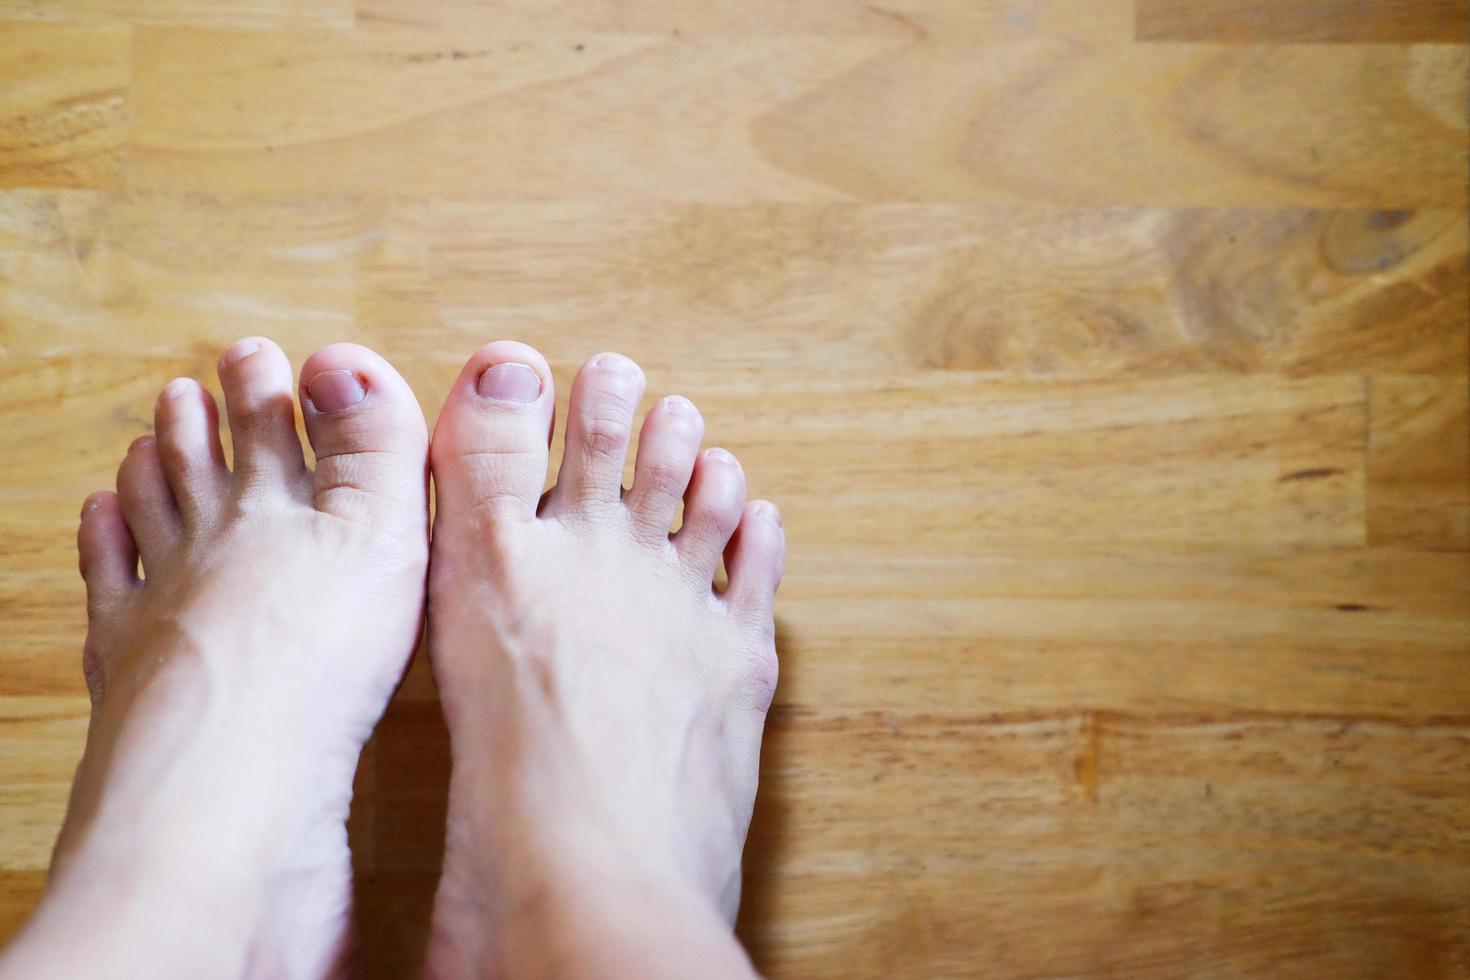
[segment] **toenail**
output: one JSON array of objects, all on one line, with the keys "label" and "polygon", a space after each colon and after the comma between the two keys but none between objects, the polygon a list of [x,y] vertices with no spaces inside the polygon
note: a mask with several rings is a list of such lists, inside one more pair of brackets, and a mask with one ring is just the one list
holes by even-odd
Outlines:
[{"label": "toenail", "polygon": [[192,387],[193,382],[186,378],[178,378],[169,382],[162,390],[162,398],[167,401],[174,400],[188,392]]},{"label": "toenail", "polygon": [[364,386],[354,372],[339,369],[324,371],[313,377],[306,385],[308,396],[314,408],[321,413],[334,413],[353,407],[364,400],[366,393]]},{"label": "toenail", "polygon": [[625,374],[631,374],[637,369],[633,361],[623,355],[611,352],[606,352],[594,356],[589,363],[592,367],[614,371]]},{"label": "toenail", "polygon": [[765,501],[758,501],[752,505],[752,511],[756,516],[769,521],[779,527],[782,527],[782,520],[778,508],[772,503]]},{"label": "toenail", "polygon": [[137,450],[151,446],[156,442],[155,437],[146,435],[135,438],[130,445],[129,451]]},{"label": "toenail", "polygon": [[722,448],[712,448],[706,451],[705,456],[709,461],[725,463],[738,465],[738,462],[732,453]]},{"label": "toenail", "polygon": [[229,347],[221,356],[221,366],[229,366],[258,351],[260,347],[259,342],[252,340],[242,340]]},{"label": "toenail", "polygon": [[683,416],[693,416],[696,411],[692,402],[682,396],[674,395],[666,397],[663,401],[663,406],[666,411]]},{"label": "toenail", "polygon": [[99,498],[94,496],[85,499],[81,512],[81,516],[85,517],[93,512],[100,506],[101,502]]},{"label": "toenail", "polygon": [[533,369],[526,365],[514,362],[508,362],[489,366],[479,377],[476,387],[478,393],[482,396],[500,401],[516,403],[531,403],[539,398],[541,391],[541,379]]}]

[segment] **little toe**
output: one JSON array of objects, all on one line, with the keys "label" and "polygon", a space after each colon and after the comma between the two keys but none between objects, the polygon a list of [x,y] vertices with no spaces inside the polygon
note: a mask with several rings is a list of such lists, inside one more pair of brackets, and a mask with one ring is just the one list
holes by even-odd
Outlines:
[{"label": "little toe", "polygon": [[86,586],[89,617],[94,619],[107,616],[120,600],[138,585],[138,552],[123,515],[119,499],[115,493],[105,491],[92,494],[84,501],[78,532],[79,567]]},{"label": "little toe", "polygon": [[177,378],[164,387],[155,406],[155,427],[158,451],[165,476],[186,528],[210,521],[220,513],[229,483],[229,475],[219,437],[217,406],[212,395],[191,378]]},{"label": "little toe", "polygon": [[643,372],[634,361],[615,353],[602,353],[590,359],[577,374],[570,394],[563,461],[547,507],[556,515],[598,511],[613,506],[622,499],[622,477],[634,416],[646,385]]},{"label": "little toe", "polygon": [[85,583],[89,626],[87,640],[84,644],[82,667],[88,690],[95,704],[102,696],[103,658],[102,638],[109,630],[109,625],[123,601],[139,586],[137,549],[122,512],[119,498],[112,492],[98,492],[89,496],[83,504],[77,538],[80,571]]},{"label": "little toe", "polygon": [[289,491],[304,485],[305,464],[296,428],[291,366],[284,352],[273,341],[255,336],[235,343],[222,354],[219,368],[234,449],[235,477],[244,493]]},{"label": "little toe", "polygon": [[708,450],[698,457],[690,486],[686,494],[682,527],[673,537],[673,542],[686,566],[702,580],[712,580],[726,545],[739,523],[745,495],[745,478],[738,460],[728,451],[716,448]]},{"label": "little toe", "polygon": [[725,600],[738,611],[750,617],[769,620],[782,574],[785,554],[785,537],[778,508],[768,501],[758,500],[746,505],[739,524],[724,553],[728,582],[724,594]]},{"label": "little toe", "polygon": [[154,436],[145,436],[134,440],[119,468],[117,478],[117,494],[125,521],[141,556],[145,575],[155,568],[163,556],[169,552],[182,535],[181,518],[164,472]]},{"label": "little toe", "polygon": [[633,483],[625,498],[638,536],[647,541],[667,541],[672,522],[690,481],[704,429],[704,422],[697,408],[687,399],[676,395],[662,399],[648,414],[641,429],[636,458]]},{"label": "little toe", "polygon": [[314,493],[317,510],[376,527],[417,543],[425,539],[427,520],[427,431],[422,411],[409,385],[387,361],[374,352],[357,344],[341,343],[322,348],[306,360],[301,370],[301,405],[310,442],[315,452]]},{"label": "little toe", "polygon": [[496,341],[480,349],[466,363],[446,399],[431,440],[430,459],[440,514],[465,514],[481,510],[487,517],[533,520],[547,474],[549,440],[555,404],[551,372],[543,357],[533,347],[513,341]]}]

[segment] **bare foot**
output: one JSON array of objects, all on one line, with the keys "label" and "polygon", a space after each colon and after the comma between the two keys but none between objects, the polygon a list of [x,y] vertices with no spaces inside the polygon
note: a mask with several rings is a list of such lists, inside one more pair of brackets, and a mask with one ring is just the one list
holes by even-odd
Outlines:
[{"label": "bare foot", "polygon": [[[454,762],[444,872],[436,902],[428,971],[439,977],[546,974],[709,976],[750,971],[729,929],[739,902],[740,858],[755,796],[762,729],[777,677],[772,610],[785,540],[775,506],[762,501],[744,505],[745,480],[736,458],[717,448],[698,454],[704,425],[694,405],[679,397],[661,400],[644,420],[631,490],[621,490],[621,473],[645,379],[633,361],[608,353],[589,360],[574,381],[560,480],[541,503],[554,401],[551,375],[541,355],[525,345],[499,341],[472,356],[447,399],[430,448],[438,503],[430,578],[431,657],[451,736]],[[730,585],[721,593],[711,585],[723,555]],[[668,534],[681,497],[685,504],[682,528]]]},{"label": "bare foot", "polygon": [[[4,964],[21,976],[320,976],[340,967],[348,941],[351,873],[344,826],[358,754],[403,673],[421,627],[426,562],[426,433],[422,414],[407,384],[381,357],[359,346],[338,344],[315,353],[302,368],[301,402],[317,465],[308,471],[293,424],[292,374],[287,357],[270,341],[251,338],[226,350],[219,367],[235,448],[235,472],[225,467],[213,397],[184,378],[167,385],[156,406],[156,437],[136,440],[118,472],[118,492],[93,494],[85,504],[78,540],[90,614],[84,661],[94,712],[45,900]],[[75,965],[54,960],[57,941],[80,958]]]}]

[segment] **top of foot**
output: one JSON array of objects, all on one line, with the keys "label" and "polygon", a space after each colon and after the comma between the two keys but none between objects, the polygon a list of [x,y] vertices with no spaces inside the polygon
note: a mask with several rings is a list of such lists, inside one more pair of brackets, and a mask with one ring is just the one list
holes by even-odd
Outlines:
[{"label": "top of foot", "polygon": [[[735,456],[719,448],[699,452],[704,426],[696,406],[679,396],[660,399],[642,421],[631,488],[620,482],[645,381],[639,366],[615,353],[588,360],[572,384],[562,464],[554,487],[543,498],[554,397],[551,374],[540,354],[525,345],[500,341],[471,357],[449,394],[430,446],[437,501],[431,572],[431,657],[454,747],[448,846],[430,954],[431,971],[444,976],[486,975],[527,956],[555,956],[507,925],[563,872],[579,883],[635,880],[655,891],[677,896],[692,929],[732,919],[739,895],[739,860],[755,794],[761,732],[776,680],[772,601],[783,563],[784,537],[776,507],[764,501],[745,503],[745,477]],[[713,585],[722,560],[729,584],[721,591]],[[683,524],[669,533],[682,502]]]},{"label": "top of foot", "polygon": [[[344,825],[358,753],[406,667],[421,627],[427,554],[426,427],[417,402],[403,379],[381,357],[357,345],[333,345],[307,359],[300,376],[300,404],[316,462],[308,469],[295,428],[296,387],[286,355],[269,339],[249,338],[225,350],[218,367],[234,451],[234,470],[226,467],[215,400],[197,381],[178,378],[156,400],[156,435],[135,440],[118,470],[117,492],[93,494],[84,507],[78,542],[90,613],[84,665],[95,711],[57,856],[58,887],[125,867],[118,880],[186,880],[183,899],[242,925],[245,947],[235,951],[253,971],[274,976],[319,975],[340,957],[346,934],[350,871]],[[192,975],[228,975],[227,962],[207,961]],[[235,885],[228,897],[214,894],[213,876]],[[227,943],[219,942],[213,955],[230,956]],[[141,965],[133,975],[162,975]]]}]

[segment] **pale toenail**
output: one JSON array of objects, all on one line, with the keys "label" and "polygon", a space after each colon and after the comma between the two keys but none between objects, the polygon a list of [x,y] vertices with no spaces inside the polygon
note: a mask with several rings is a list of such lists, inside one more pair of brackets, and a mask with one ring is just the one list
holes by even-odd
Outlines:
[{"label": "pale toenail", "polygon": [[364,400],[366,393],[365,388],[354,372],[339,369],[320,372],[306,384],[308,397],[317,411],[321,413],[334,413],[353,407]]},{"label": "pale toenail", "polygon": [[151,446],[156,442],[155,437],[151,436],[139,436],[130,444],[129,451],[137,450]]},{"label": "pale toenail", "polygon": [[531,403],[539,398],[541,391],[541,379],[535,371],[526,365],[514,362],[507,362],[491,366],[480,375],[476,387],[478,393],[482,396],[500,401],[516,403]]},{"label": "pale toenail", "polygon": [[230,347],[221,355],[221,366],[229,366],[256,352],[260,349],[260,344],[253,340],[241,340]]},{"label": "pale toenail", "polygon": [[188,392],[192,387],[192,383],[189,379],[183,378],[178,378],[169,382],[162,390],[162,398],[166,401],[170,401],[178,398]]},{"label": "pale toenail", "polygon": [[756,516],[769,521],[779,527],[782,526],[782,520],[778,509],[774,504],[764,501],[760,501],[755,503],[752,507],[752,511]]},{"label": "pale toenail", "polygon": [[89,497],[84,502],[81,512],[81,516],[85,517],[95,511],[101,504],[100,498],[95,497]]},{"label": "pale toenail", "polygon": [[732,453],[722,448],[710,448],[705,454],[706,458],[711,462],[717,462],[738,465],[738,462]]},{"label": "pale toenail", "polygon": [[628,357],[612,352],[605,352],[597,355],[591,359],[589,363],[592,367],[614,371],[623,374],[632,374],[636,369],[636,365]]},{"label": "pale toenail", "polygon": [[683,416],[693,416],[696,410],[692,402],[682,396],[674,395],[663,398],[663,406],[666,411]]}]

